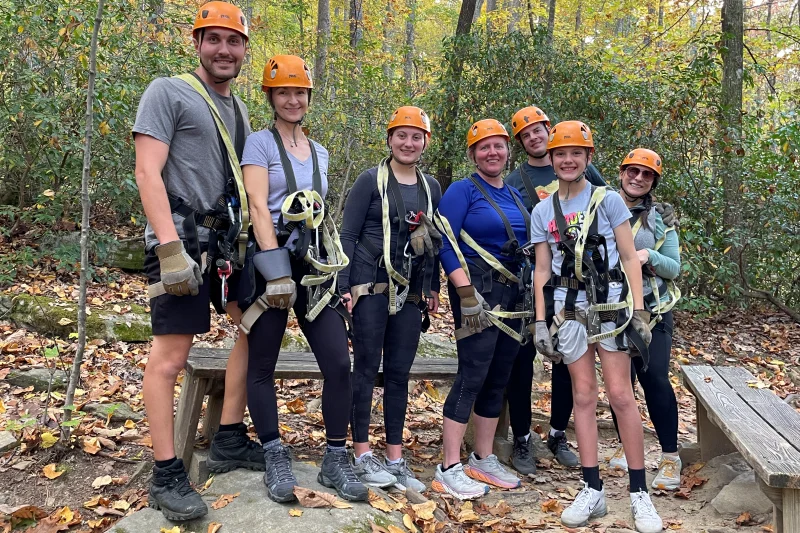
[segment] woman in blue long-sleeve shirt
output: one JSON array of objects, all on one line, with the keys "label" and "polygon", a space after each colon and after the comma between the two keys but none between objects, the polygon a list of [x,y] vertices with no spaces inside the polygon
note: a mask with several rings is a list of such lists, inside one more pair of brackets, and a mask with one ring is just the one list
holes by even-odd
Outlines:
[{"label": "woman in blue long-sleeve shirt", "polygon": [[[493,438],[502,406],[503,394],[519,349],[520,321],[514,313],[520,296],[517,274],[517,248],[528,241],[529,215],[522,202],[520,192],[504,183],[502,177],[508,158],[508,135],[502,124],[492,118],[476,122],[467,133],[468,156],[477,169],[472,175],[451,185],[442,197],[436,220],[445,237],[439,258],[449,279],[448,291],[454,316],[459,364],[457,377],[444,405],[443,462],[438,466],[432,486],[435,491],[451,494],[460,499],[474,499],[489,491],[486,483],[502,488],[519,487],[520,480],[504,467],[492,453]],[[475,448],[466,466],[460,462],[460,446],[473,408],[476,439]]]}]

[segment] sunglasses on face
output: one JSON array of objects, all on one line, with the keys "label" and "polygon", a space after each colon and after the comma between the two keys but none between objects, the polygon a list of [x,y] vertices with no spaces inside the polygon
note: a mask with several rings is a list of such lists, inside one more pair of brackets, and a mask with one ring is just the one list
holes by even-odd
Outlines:
[{"label": "sunglasses on face", "polygon": [[657,174],[651,170],[642,170],[638,168],[634,167],[627,167],[626,170],[627,175],[630,179],[634,179],[641,173],[643,180],[649,182],[654,180]]}]

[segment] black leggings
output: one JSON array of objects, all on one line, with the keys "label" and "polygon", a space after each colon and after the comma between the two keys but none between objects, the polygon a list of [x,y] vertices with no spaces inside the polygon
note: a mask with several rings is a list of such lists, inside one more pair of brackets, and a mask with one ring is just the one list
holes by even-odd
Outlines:
[{"label": "black leggings", "polygon": [[[515,437],[522,437],[530,432],[532,409],[531,399],[533,375],[533,363],[536,357],[536,350],[532,341],[520,348],[513,367],[507,390],[509,409],[510,424]],[[573,405],[571,378],[566,363],[552,364],[551,389],[551,413],[550,424],[553,429],[565,431],[572,413]]]},{"label": "black leggings", "polygon": [[[501,331],[494,325],[480,332],[457,341],[458,371],[454,384],[445,402],[443,412],[445,417],[459,423],[466,424],[474,407],[475,414],[487,418],[498,418],[502,409],[503,401],[503,393],[508,383],[520,346],[517,341]],[[516,303],[518,289],[493,281],[490,290],[481,292],[489,306],[493,308],[502,302]],[[453,285],[448,282],[448,292],[456,329],[461,327],[460,300]],[[520,320],[504,320],[516,332],[520,326]],[[478,281],[473,273],[473,282]],[[476,285],[476,290],[480,289],[481,285]]]},{"label": "black leggings", "polygon": [[[670,360],[674,320],[672,312],[663,314],[661,322],[652,329],[652,340],[649,346],[650,361],[647,372],[642,372],[643,362],[641,357],[632,357],[631,377],[632,385],[639,379],[645,394],[645,399],[649,414],[655,428],[663,453],[676,453],[678,449],[678,409],[675,394],[669,379]],[[617,420],[612,408],[612,415],[618,433]]]},{"label": "black leggings", "polygon": [[351,416],[351,426],[354,442],[364,443],[368,441],[373,389],[380,364],[383,358],[384,394],[384,422],[386,433],[386,443],[392,445],[401,444],[407,406],[409,373],[417,351],[422,315],[418,306],[409,300],[397,314],[389,316],[388,297],[382,294],[361,296],[353,312],[353,351],[354,355],[353,374],[353,402]]},{"label": "black leggings", "polygon": [[[338,310],[326,305],[312,323],[305,319],[307,308],[307,289],[299,284],[306,270],[303,265],[292,261],[293,278],[296,282],[297,296],[294,308],[300,326],[315,356],[323,376],[322,413],[328,441],[346,439],[351,401],[350,361],[346,325]],[[257,432],[262,443],[279,438],[277,402],[274,381],[274,373],[288,319],[288,310],[267,309],[258,319],[251,329],[248,339],[249,352],[248,361],[247,388],[248,407]]]}]

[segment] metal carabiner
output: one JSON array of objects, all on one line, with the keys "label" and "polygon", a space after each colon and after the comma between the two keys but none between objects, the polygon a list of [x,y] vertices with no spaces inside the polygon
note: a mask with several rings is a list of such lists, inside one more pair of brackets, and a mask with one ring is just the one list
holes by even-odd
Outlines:
[{"label": "metal carabiner", "polygon": [[227,278],[234,272],[230,261],[227,261],[220,258],[216,260],[217,272],[221,281],[221,306],[223,310],[227,307],[227,299],[228,293]]}]

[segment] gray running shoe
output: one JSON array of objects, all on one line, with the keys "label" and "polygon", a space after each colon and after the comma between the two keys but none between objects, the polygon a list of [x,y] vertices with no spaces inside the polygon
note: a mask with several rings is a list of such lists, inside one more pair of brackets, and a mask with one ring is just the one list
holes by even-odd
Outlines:
[{"label": "gray running shoe", "polygon": [[548,433],[547,445],[548,449],[553,453],[558,463],[563,466],[573,468],[579,465],[578,457],[570,450],[564,431],[560,431],[554,436]]},{"label": "gray running shoe", "polygon": [[531,450],[531,444],[530,439],[535,437],[529,435],[527,439],[524,437],[514,438],[513,449],[511,459],[512,466],[522,475],[534,474],[536,471],[536,460]]},{"label": "gray running shoe", "polygon": [[245,424],[239,424],[236,430],[228,431],[219,431],[212,440],[207,461],[207,465],[210,472],[219,473],[228,472],[238,468],[242,468],[257,471],[265,471],[265,460],[263,448],[247,436],[247,430]]},{"label": "gray running shoe", "polygon": [[390,473],[396,477],[397,481],[395,485],[398,489],[403,490],[406,488],[410,488],[418,492],[423,492],[426,488],[425,484],[418,480],[408,466],[405,459],[401,459],[399,463],[392,464],[384,463],[384,468]]},{"label": "gray running shoe", "polygon": [[345,448],[337,448],[335,449],[328,447],[324,456],[320,472],[317,478],[318,482],[322,485],[329,488],[335,488],[340,497],[346,500],[353,501],[365,501],[368,497],[368,490],[366,486],[360,482],[352,467],[348,454]]},{"label": "gray running shoe", "polygon": [[496,455],[492,454],[483,459],[478,459],[474,452],[470,454],[468,463],[464,469],[465,473],[470,477],[474,479],[500,488],[511,489],[519,487],[521,483],[520,479],[502,465],[499,461]]},{"label": "gray running shoe", "polygon": [[267,446],[264,450],[264,454],[266,470],[264,477],[264,482],[268,490],[268,497],[275,502],[284,503],[296,500],[293,490],[297,483],[291,467],[291,458],[286,448],[278,442]]},{"label": "gray running shoe", "polygon": [[490,489],[488,485],[478,482],[467,476],[461,463],[459,463],[444,472],[441,464],[437,466],[435,476],[431,486],[432,490],[440,493],[449,494],[460,500],[471,500],[482,496],[488,493]]},{"label": "gray running shoe", "polygon": [[599,491],[590,488],[587,483],[584,483],[584,487],[576,497],[572,504],[562,512],[561,519],[562,524],[567,527],[574,528],[586,526],[591,519],[597,518],[607,515],[607,510],[604,487]]},{"label": "gray running shoe", "polygon": [[208,509],[201,497],[190,485],[182,460],[178,459],[170,466],[165,468],[153,467],[153,480],[149,492],[148,503],[149,507],[160,510],[167,519],[175,521],[184,521],[202,517],[208,513]]},{"label": "gray running shoe", "polygon": [[663,454],[659,466],[659,471],[652,484],[652,488],[662,490],[674,491],[680,489],[682,464],[680,457],[676,455],[672,456]]},{"label": "gray running shoe", "polygon": [[619,445],[615,452],[609,461],[609,468],[614,469],[622,470],[626,472],[628,471],[628,465],[626,457],[623,446]]},{"label": "gray running shoe", "polygon": [[371,452],[367,452],[361,459],[354,459],[352,468],[360,481],[365,485],[380,488],[386,488],[395,485],[398,480]]}]

